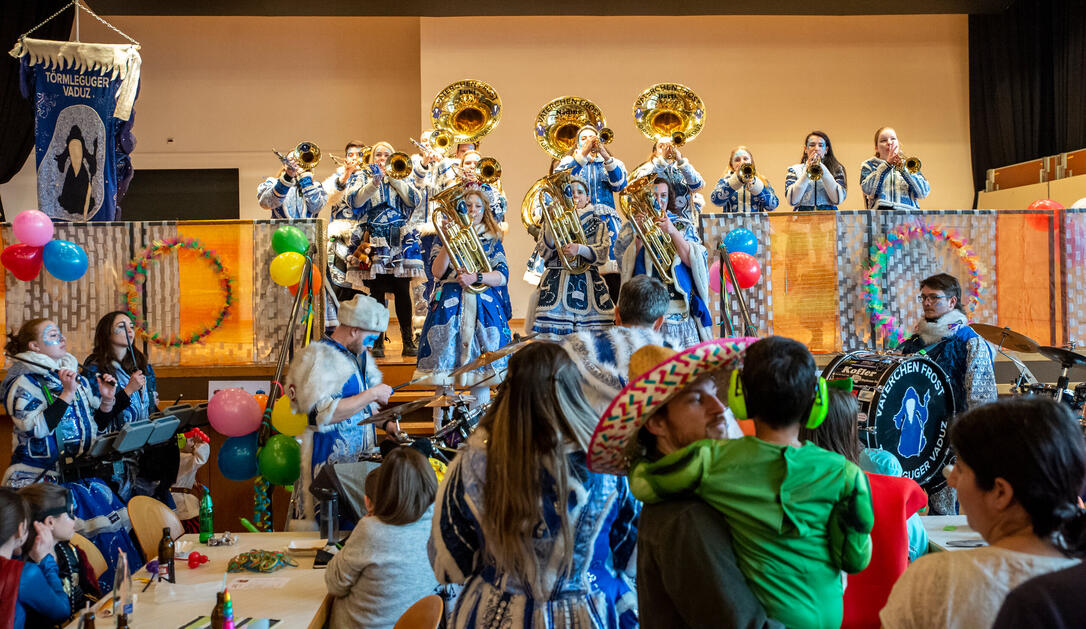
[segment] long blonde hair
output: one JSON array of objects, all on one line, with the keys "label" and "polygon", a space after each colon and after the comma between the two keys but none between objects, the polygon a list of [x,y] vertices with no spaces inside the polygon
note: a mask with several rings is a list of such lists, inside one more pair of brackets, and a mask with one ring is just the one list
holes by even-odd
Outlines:
[{"label": "long blonde hair", "polygon": [[519,577],[522,583],[536,583],[539,572],[532,541],[544,515],[542,481],[544,471],[550,472],[554,479],[558,514],[561,520],[560,536],[564,551],[564,570],[571,567],[574,551],[574,536],[566,508],[570,470],[567,456],[572,448],[585,448],[595,422],[594,414],[581,393],[578,370],[564,350],[555,343],[537,342],[514,354],[509,363],[509,375],[492,407],[481,423],[489,436],[481,523],[488,553],[500,571]]}]

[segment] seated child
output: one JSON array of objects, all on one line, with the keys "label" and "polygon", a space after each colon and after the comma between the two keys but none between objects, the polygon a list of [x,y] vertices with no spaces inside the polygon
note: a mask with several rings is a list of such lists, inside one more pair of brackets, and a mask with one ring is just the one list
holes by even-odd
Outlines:
[{"label": "seated child", "polygon": [[814,359],[805,346],[791,339],[770,336],[747,347],[742,371],[735,370],[728,402],[738,419],[749,417],[755,421],[755,435],[731,440],[701,440],[672,452],[655,461],[639,460],[631,470],[631,486],[636,497],[650,503],[693,492],[727,517],[740,570],[770,617],[796,629],[814,628],[837,629],[842,623],[843,584],[840,572],[857,573],[870,562],[873,513],[867,480],[860,468],[840,455],[799,440],[800,426],[820,422],[826,411],[825,383],[818,378]]},{"label": "seated child", "polygon": [[425,456],[412,447],[397,447],[385,455],[382,465],[367,476],[365,484],[365,502],[367,515],[358,522],[344,546],[328,563],[325,580],[328,590],[336,599],[333,605],[330,625],[332,629],[347,627],[366,627],[370,629],[391,629],[401,615],[418,600],[437,591],[438,587],[427,554],[437,482],[434,471]]},{"label": "seated child", "polygon": [[[38,627],[62,622],[69,617],[70,605],[60,580],[54,552],[54,543],[50,529],[40,522],[31,522],[29,509],[25,500],[10,488],[2,487],[0,491],[0,625],[20,629],[25,626]],[[36,533],[35,543],[22,556],[22,560],[12,559],[12,555],[23,547],[28,538],[31,525]]]}]

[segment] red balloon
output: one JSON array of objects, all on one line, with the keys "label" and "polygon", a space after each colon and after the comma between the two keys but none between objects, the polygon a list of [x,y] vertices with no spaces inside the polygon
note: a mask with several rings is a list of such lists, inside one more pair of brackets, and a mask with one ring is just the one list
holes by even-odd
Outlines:
[{"label": "red balloon", "polygon": [[760,266],[757,260],[751,255],[741,252],[731,252],[729,258],[739,287],[745,289],[754,286],[759,280],[761,276]]},{"label": "red balloon", "polygon": [[1034,210],[1049,210],[1066,209],[1059,203],[1049,199],[1039,199],[1030,204],[1027,209]]},{"label": "red balloon", "polygon": [[22,243],[7,246],[0,254],[0,261],[18,280],[29,281],[33,280],[38,276],[43,265],[43,247],[37,247]]},{"label": "red balloon", "polygon": [[[320,271],[315,268],[312,269],[313,275],[313,291],[314,295],[319,295],[322,287],[322,277]],[[300,282],[289,287],[288,287],[292,296],[296,296],[300,283]]]},{"label": "red balloon", "polygon": [[1058,230],[1060,220],[1059,211],[1065,208],[1062,205],[1055,201],[1048,199],[1039,199],[1030,204],[1027,209],[1032,210],[1056,210],[1052,215],[1047,214],[1026,215],[1026,223],[1033,229],[1037,231],[1047,232],[1050,227],[1050,218],[1052,222],[1051,228]]}]

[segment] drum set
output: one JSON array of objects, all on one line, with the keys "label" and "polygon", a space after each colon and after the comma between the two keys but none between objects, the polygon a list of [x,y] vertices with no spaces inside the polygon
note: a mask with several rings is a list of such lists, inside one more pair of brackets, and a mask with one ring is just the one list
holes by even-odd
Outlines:
[{"label": "drum set", "polygon": [[[418,438],[430,441],[436,458],[448,463],[459,448],[463,446],[489,407],[489,403],[475,405],[476,400],[473,396],[457,393],[453,384],[434,384],[432,375],[427,375],[393,387],[394,391],[410,386],[435,386],[434,395],[388,408],[364,420],[359,424],[383,424],[391,419],[398,422],[404,417],[423,408],[438,408],[442,411],[435,415],[434,433]],[[475,359],[450,373],[447,380],[454,382],[461,376],[489,365],[516,352],[532,342],[536,334],[524,336],[516,335],[513,341],[493,351],[485,352]],[[400,430],[401,440],[407,443],[414,442]],[[500,373],[496,370],[492,375],[477,384],[483,384]]]},{"label": "drum set", "polygon": [[[1012,393],[1016,395],[1039,395],[1053,398],[1067,405],[1081,417],[1086,403],[1086,382],[1082,382],[1071,388],[1070,374],[1071,368],[1086,366],[1086,356],[1075,352],[1074,343],[1066,347],[1042,346],[1030,338],[1009,328],[985,324],[974,323],[970,326],[983,338],[996,347],[998,352],[1007,358],[1019,368],[1019,376],[1012,387]],[[1003,350],[1009,350],[1013,352],[1038,354],[1061,365],[1061,371],[1055,385],[1041,384],[1025,364]]]}]

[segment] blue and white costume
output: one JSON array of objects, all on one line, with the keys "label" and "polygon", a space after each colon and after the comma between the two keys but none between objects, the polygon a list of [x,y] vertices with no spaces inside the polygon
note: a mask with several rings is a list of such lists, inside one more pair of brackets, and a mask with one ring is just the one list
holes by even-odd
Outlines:
[{"label": "blue and white costume", "polygon": [[316,216],[324,206],[327,200],[327,194],[322,186],[315,182],[310,172],[303,172],[296,181],[284,172],[278,178],[270,177],[258,185],[257,196],[260,207],[272,211],[272,219],[299,218],[311,218]]},{"label": "blue and white costume", "polygon": [[[516,575],[500,572],[488,557],[482,525],[484,487],[486,476],[486,430],[477,430],[450,466],[437,494],[429,551],[432,566],[439,582],[464,584],[449,622],[449,628],[488,627],[545,629],[575,627],[584,629],[634,627],[636,598],[629,590],[635,568],[636,522],[641,508],[623,478],[588,471],[583,451],[571,451],[567,456],[570,471],[566,496],[556,496],[555,481],[549,470],[540,470],[542,519],[534,528],[532,544],[536,559],[531,583],[522,582]],[[554,505],[568,505],[566,517],[573,534],[574,548],[565,548],[561,537],[560,517]],[[617,577],[613,580],[591,570],[596,557],[610,562]],[[573,556],[569,570],[562,569],[566,554]]]},{"label": "blue and white costume", "polygon": [[601,417],[614,399],[628,382],[629,365],[632,354],[645,345],[665,346],[667,342],[659,332],[649,327],[629,327],[624,325],[611,327],[603,330],[580,331],[566,336],[560,344],[573,360],[582,376],[581,388],[586,400]]},{"label": "blue and white costume", "polygon": [[655,155],[653,158],[639,166],[630,177],[631,181],[655,172],[657,177],[666,179],[671,183],[675,196],[675,206],[679,213],[690,216],[692,210],[700,211],[698,204],[699,199],[693,194],[705,186],[705,182],[700,174],[685,157],[677,162],[671,162]]},{"label": "blue and white costume", "polygon": [[606,161],[600,156],[596,155],[584,158],[576,154],[564,157],[555,168],[555,172],[569,170],[572,175],[584,179],[588,186],[588,194],[590,202],[612,208],[616,207],[615,193],[619,192],[625,188],[627,183],[627,170],[623,163],[616,158],[612,157]]},{"label": "blue and white costume", "polygon": [[969,326],[967,317],[960,310],[952,309],[935,321],[920,320],[913,334],[897,348],[903,354],[912,354],[922,350],[947,373],[955,399],[955,412],[959,413],[997,399],[997,393],[993,363],[994,353],[990,345]]},{"label": "blue and white costume", "polygon": [[330,221],[343,219],[352,220],[356,218],[353,210],[346,200],[346,194],[348,190],[353,190],[361,187],[367,182],[369,170],[364,168],[355,171],[346,179],[346,183],[341,186],[340,180],[344,172],[344,167],[340,166],[335,170],[334,174],[325,179],[322,185],[327,199],[326,204],[330,209]]},{"label": "blue and white costume", "polygon": [[381,383],[382,374],[368,350],[355,354],[331,338],[323,338],[304,347],[292,361],[286,383],[286,389],[294,411],[308,416],[308,427],[301,437],[302,448],[301,475],[295,486],[292,519],[307,522],[312,528],[316,522],[316,507],[308,488],[322,467],[327,464],[355,462],[376,448],[376,432],[373,425],[358,426],[359,422],[373,415],[379,407],[376,403],[366,406],[349,418],[338,422],[332,421],[340,400],[357,395]]},{"label": "blue and white costume", "polygon": [[388,178],[380,182],[375,178],[368,178],[364,184],[346,193],[346,201],[358,223],[351,244],[352,250],[361,244],[363,232],[369,232],[372,246],[370,270],[362,272],[364,279],[371,279],[380,274],[389,274],[398,277],[424,276],[418,232],[408,223],[420,201],[418,192],[413,184],[406,179],[399,180]]},{"label": "blue and white costume", "polygon": [[[130,422],[145,420],[152,414],[158,411],[157,379],[151,365],[147,363],[146,370],[142,372],[145,377],[145,386],[130,395],[128,406],[121,410],[108,429],[115,430]],[[118,390],[124,389],[131,380],[131,376],[118,361],[113,361],[113,370],[111,374],[116,379]],[[93,356],[85,362],[85,368],[89,375],[88,381],[93,392],[96,396],[100,396],[98,383],[95,377],[98,372],[98,364],[92,360]]]},{"label": "blue and white costume", "polygon": [[749,189],[740,179],[737,173],[730,171],[718,181],[711,194],[710,199],[713,204],[722,208],[723,212],[738,212],[745,213],[771,211],[776,209],[780,201],[768,181],[759,176],[755,177],[752,185]]},{"label": "blue and white costume", "polygon": [[658,275],[645,247],[639,247],[632,225],[628,222],[623,228],[617,248],[621,253],[622,281],[626,282],[635,275],[647,274],[661,279],[667,287],[670,300],[664,325],[661,330],[669,345],[678,349],[685,348],[713,338],[712,319],[708,306],[709,290],[707,251],[703,245],[695,227],[688,219],[669,212],[668,217],[683,236],[690,248],[690,263],[689,267],[676,253],[671,268],[672,280],[670,284]]},{"label": "blue and white costume", "polygon": [[[59,399],[63,391],[63,386],[56,372],[14,361],[0,387],[7,412],[13,421],[13,449],[11,463],[4,474],[3,485],[17,489],[39,480],[58,482],[57,464],[62,454],[78,456],[88,451],[101,426],[107,426],[117,413],[128,404],[128,397],[119,386],[114,410],[107,413],[97,410],[101,402],[84,376],[77,376],[78,387],[72,404],[68,405]],[[72,492],[75,508],[76,530],[93,542],[106,559],[109,568],[98,577],[104,592],[111,590],[117,551],[121,550],[134,560],[129,562],[133,572],[139,569],[141,555],[129,535],[132,528],[125,505],[101,479],[87,478],[62,484]],[[41,353],[26,351],[17,356],[56,369],[78,370],[78,361],[69,353],[57,361]]]},{"label": "blue and white costume", "polygon": [[918,209],[918,200],[925,198],[930,192],[930,186],[922,172],[911,173],[903,168],[900,169],[877,157],[872,157],[861,164],[861,187],[870,207],[888,209]]},{"label": "blue and white costume", "polygon": [[844,202],[846,196],[845,177],[843,170],[839,170],[830,177],[828,164],[822,163],[824,175],[820,180],[813,182],[807,177],[807,166],[804,162],[789,167],[786,178],[786,196],[795,211],[809,211],[813,210],[836,211],[838,204]]},{"label": "blue and white costume", "polygon": [[[463,375],[454,384],[449,376],[452,371],[472,361],[484,352],[496,350],[511,341],[511,332],[508,322],[512,314],[507,288],[509,271],[502,240],[483,230],[479,238],[492,270],[500,272],[504,278],[503,286],[490,287],[479,293],[466,292],[457,280],[457,271],[451,263],[440,278],[435,278],[437,283],[422,330],[417,367],[414,378],[432,374],[435,385],[452,384],[469,387],[486,380],[489,387],[501,382],[494,372],[505,369],[508,358],[503,358],[487,366]],[[445,248],[439,240],[434,244],[430,258],[431,265]]]},{"label": "blue and white costume", "polygon": [[589,204],[580,211],[579,219],[588,244],[581,246],[583,251],[575,260],[588,262],[590,266],[584,273],[574,274],[564,269],[551,234],[545,226],[541,229],[537,249],[545,261],[545,271],[529,305],[529,316],[525,324],[526,330],[554,337],[559,337],[581,330],[603,329],[613,325],[614,306],[599,270],[607,263],[612,246],[612,234],[600,216],[607,213],[599,206]]}]

